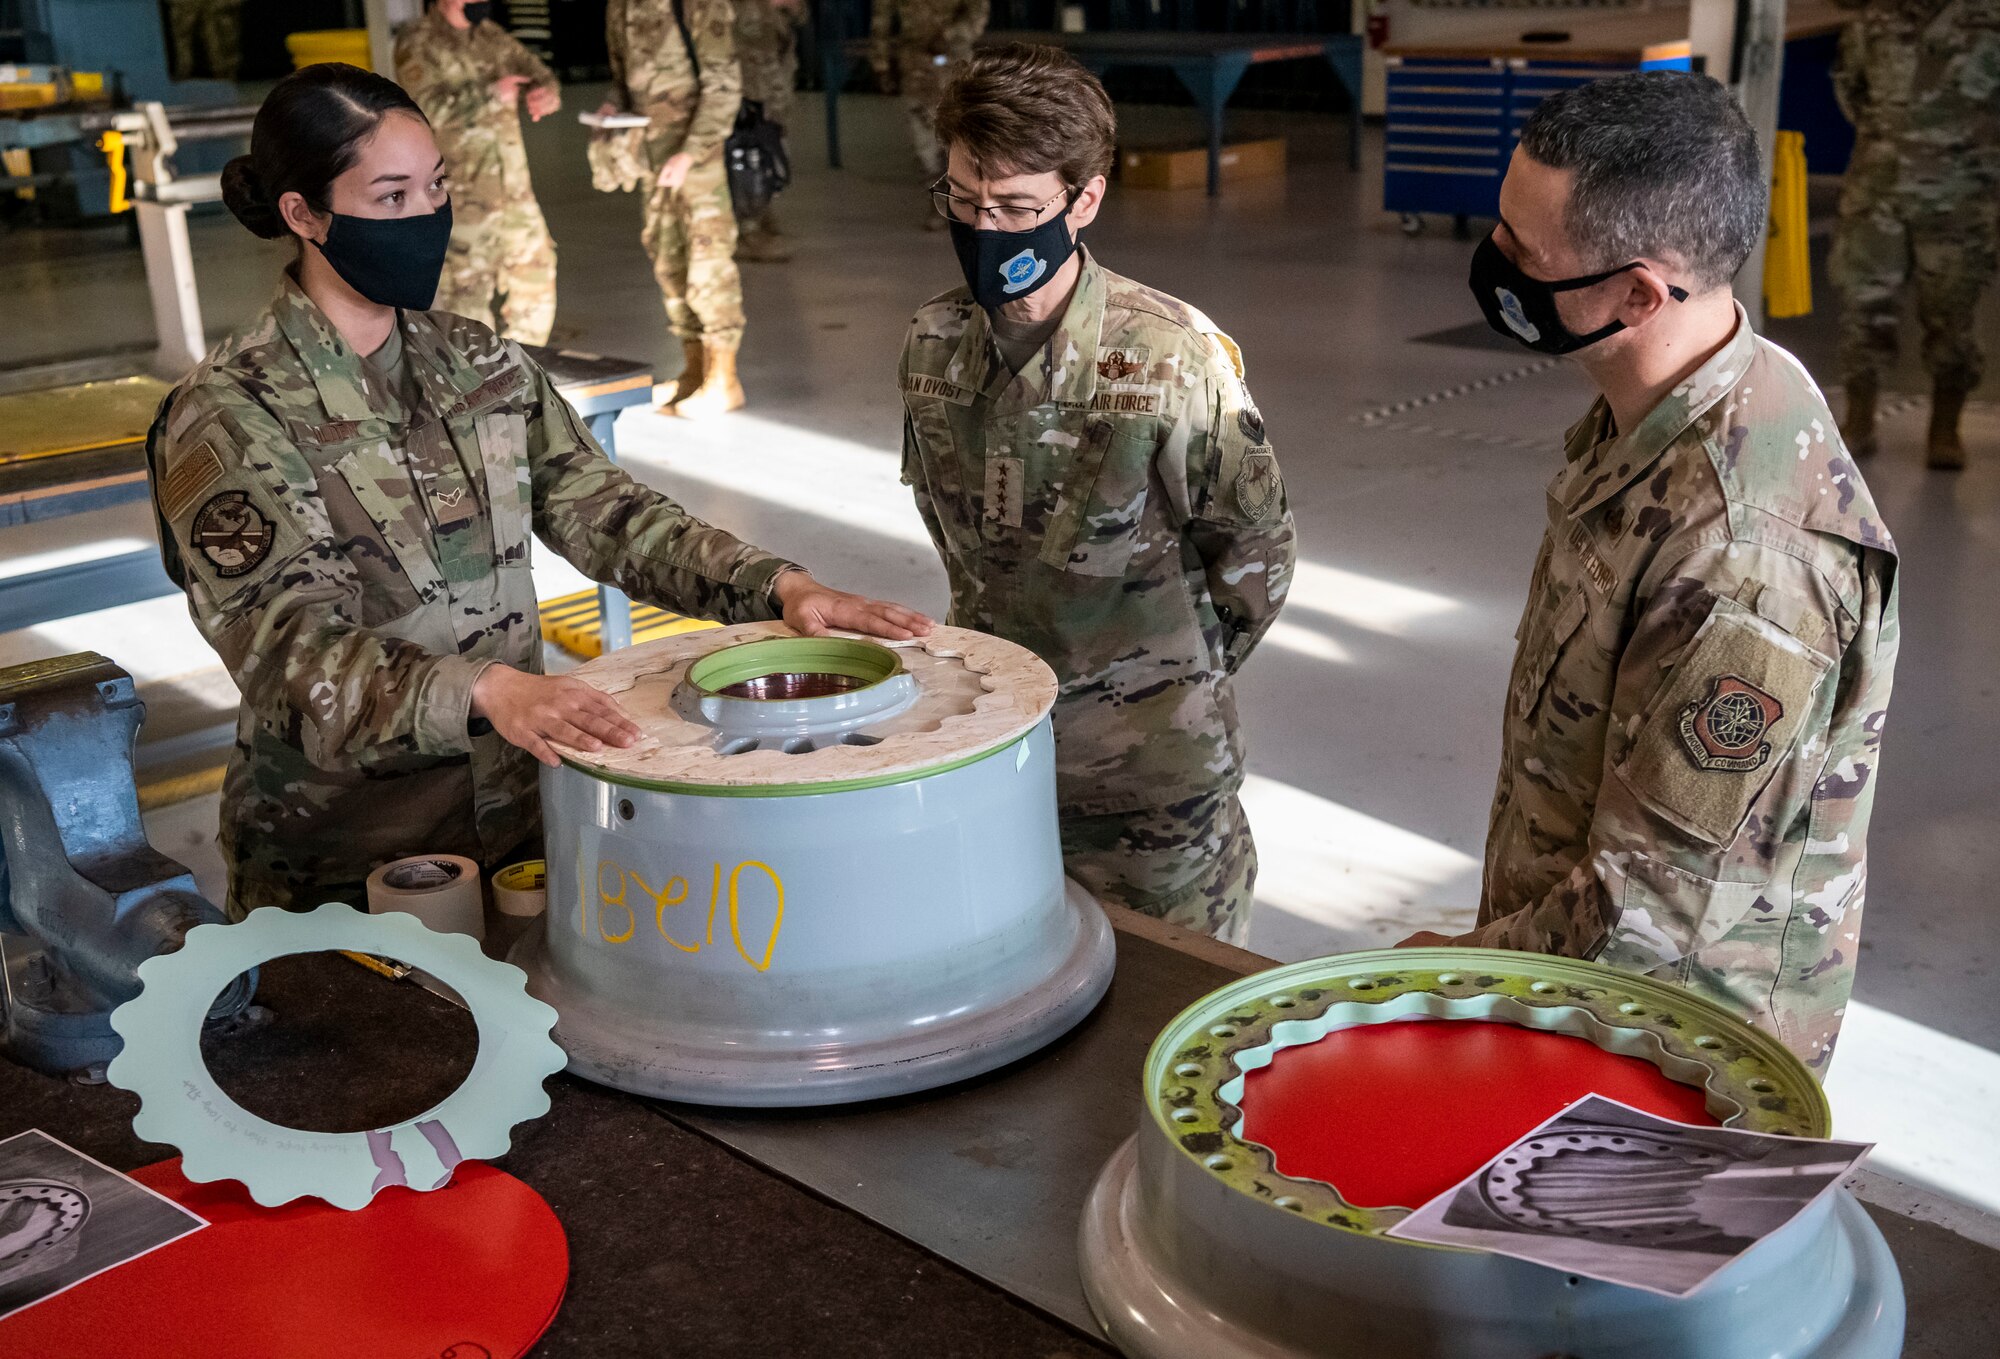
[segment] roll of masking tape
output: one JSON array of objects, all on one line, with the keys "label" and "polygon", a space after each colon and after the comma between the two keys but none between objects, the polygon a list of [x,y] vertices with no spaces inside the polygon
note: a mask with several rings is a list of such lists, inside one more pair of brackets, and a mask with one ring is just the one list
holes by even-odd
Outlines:
[{"label": "roll of masking tape", "polygon": [[378,867],[366,880],[369,913],[407,912],[432,929],[484,939],[484,912],[480,868],[472,860],[456,855],[423,855],[396,860]]},{"label": "roll of masking tape", "polygon": [[505,915],[519,917],[533,917],[543,914],[547,908],[546,865],[543,860],[531,860],[511,865],[500,870],[492,880],[496,908]]}]

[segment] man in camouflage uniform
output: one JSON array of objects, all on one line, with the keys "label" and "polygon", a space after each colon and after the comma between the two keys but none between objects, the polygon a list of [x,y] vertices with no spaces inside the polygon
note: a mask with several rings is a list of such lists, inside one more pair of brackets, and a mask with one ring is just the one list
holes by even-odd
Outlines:
[{"label": "man in camouflage uniform", "polygon": [[[783,129],[790,130],[798,70],[798,30],[804,19],[803,0],[736,0],[736,45],[743,78],[743,98],[761,104],[766,118]],[[781,237],[772,204],[767,204],[754,220],[739,219],[738,258],[764,262],[784,262],[791,254]]]},{"label": "man in camouflage uniform", "polygon": [[[1548,488],[1548,520],[1517,639],[1477,927],[1449,942],[1588,958],[1687,986],[1771,1032],[1823,1074],[1852,984],[1866,884],[1866,844],[1898,636],[1895,547],[1816,386],[1792,356],[1757,337],[1728,284],[1755,245],[1769,195],[1751,129],[1726,89],[1700,75],[1653,73],[1587,85],[1546,101],[1530,118],[1501,194],[1502,225],[1491,240],[1521,275],[1513,280],[1475,266],[1475,286],[1515,295],[1540,283],[1576,280],[1559,305],[1582,368],[1605,395],[1567,435],[1564,465]],[[1546,318],[1516,331],[1550,347]]]},{"label": "man in camouflage uniform", "polygon": [[517,110],[521,103],[536,121],[560,107],[559,83],[540,59],[484,15],[469,23],[466,0],[437,0],[423,17],[403,30],[394,44],[397,79],[425,111],[450,173],[454,215],[451,245],[434,307],[476,319],[521,344],[545,345],[553,327],[556,304],[556,248],[533,191]]},{"label": "man in camouflage uniform", "polygon": [[828,594],[795,567],[696,519],[607,460],[545,373],[519,349],[477,324],[442,312],[403,312],[382,351],[362,360],[290,276],[265,314],[216,349],[168,398],[148,444],[153,498],[169,572],[187,590],[192,618],[223,659],[244,696],[223,795],[222,845],[231,864],[230,911],[360,900],[372,867],[415,852],[459,852],[495,868],[540,825],[536,757],[471,716],[474,688],[495,665],[539,675],[542,646],[529,548],[537,536],[585,574],[647,603],[733,623],[785,616],[795,627],[875,627],[866,617],[826,614],[807,594]]},{"label": "man in camouflage uniform", "polygon": [[242,0],[168,0],[168,15],[176,78],[185,80],[197,78],[196,41],[198,34],[208,60],[208,74],[218,80],[235,81],[240,64],[240,15]]},{"label": "man in camouflage uniform", "polygon": [[1964,402],[1980,381],[1984,360],[1973,332],[1978,300],[1995,273],[2000,241],[2000,0],[1866,0],[1842,37],[1834,87],[1844,111],[1857,128],[1857,141],[1843,186],[1839,226],[1829,271],[1844,300],[1841,359],[1848,404],[1841,430],[1857,457],[1873,453],[1881,368],[1896,357],[1904,288],[1914,281],[1926,365],[1934,387],[1926,460],[1932,468],[1960,469],[1966,460],[1958,429]]},{"label": "man in camouflage uniform", "polygon": [[732,0],[609,0],[605,19],[614,90],[605,108],[647,115],[643,153],[652,172],[643,236],[663,296],[671,330],[683,342],[684,366],[675,384],[659,393],[664,410],[697,418],[742,407],[745,397],[737,373],[737,355],[745,325],[740,276],[734,257],[738,234],[722,151],[744,97],[735,44],[735,9]]},{"label": "man in camouflage uniform", "polygon": [[[1254,843],[1237,795],[1245,765],[1231,681],[1277,614],[1289,585],[1295,538],[1278,467],[1233,342],[1195,308],[1112,273],[1084,251],[1069,256],[1035,295],[1046,317],[1023,342],[1013,302],[990,314],[965,287],[934,298],[915,315],[898,368],[906,414],[902,473],[949,573],[952,623],[1001,635],[1032,650],[1054,669],[1062,687],[1054,710],[1059,807],[1067,873],[1097,896],[1205,933],[1240,942],[1248,928],[1256,866]],[[1049,128],[1027,121],[1017,143],[951,147],[951,193],[1044,204],[1021,211],[1048,218],[1074,183],[1069,223],[1086,226],[1102,197],[1114,134],[1110,102],[1095,79],[1054,48],[983,53],[964,69],[945,96],[941,125],[949,136],[972,110],[991,129],[993,101],[1013,93],[1040,108],[1053,99],[1076,111]],[[1035,153],[1061,158],[1062,168],[1015,174]],[[988,182],[964,184],[973,161],[989,166]]]},{"label": "man in camouflage uniform", "polygon": [[[876,0],[872,13],[870,60],[880,88],[887,94],[902,96],[915,155],[925,180],[933,180],[945,171],[945,154],[937,136],[935,118],[938,102],[949,76],[949,67],[968,59],[989,21],[989,0]],[[927,225],[936,220],[927,214]]]}]

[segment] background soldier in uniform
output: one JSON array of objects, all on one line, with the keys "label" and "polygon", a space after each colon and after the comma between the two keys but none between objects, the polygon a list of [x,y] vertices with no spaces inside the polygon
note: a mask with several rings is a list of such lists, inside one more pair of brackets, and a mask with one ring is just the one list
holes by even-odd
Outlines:
[{"label": "background soldier in uniform", "polygon": [[1896,355],[1904,289],[1914,280],[1924,359],[1934,386],[1926,455],[1930,467],[1955,470],[1965,464],[1958,424],[1965,401],[1981,380],[1983,359],[1973,332],[1978,300],[1995,273],[2000,211],[2000,0],[1869,0],[1842,36],[1834,88],[1858,133],[1845,181],[1830,272],[1844,299],[1842,365],[1847,402],[1842,432],[1857,457],[1873,453],[1881,368]]},{"label": "background soldier in uniform", "polygon": [[1793,357],[1757,337],[1729,291],[1766,218],[1769,185],[1752,130],[1728,90],[1703,75],[1661,72],[1619,77],[1556,94],[1530,115],[1501,192],[1502,223],[1474,257],[1472,287],[1494,328],[1546,353],[1573,353],[1602,396],[1567,438],[1566,462],[1549,487],[1550,523],[1536,562],[1510,684],[1477,928],[1449,942],[1589,958],[1685,985],[1769,1030],[1823,1074],[1852,984],[1866,884],[1866,844],[1898,637],[1895,548],[1816,386]]},{"label": "background soldier in uniform", "polygon": [[1054,715],[1065,869],[1098,897],[1225,939],[1244,938],[1257,864],[1238,792],[1244,771],[1231,680],[1276,616],[1290,582],[1295,540],[1278,468],[1233,342],[1193,307],[1108,272],[1075,242],[1101,204],[1115,136],[1112,106],[1098,81],[1056,48],[1015,46],[974,57],[945,90],[938,123],[949,149],[949,177],[935,194],[969,284],[930,301],[915,316],[898,371],[907,412],[902,471],[950,576],[953,622],[997,634],[1036,651],[1062,683]]},{"label": "background soldier in uniform", "polygon": [[168,15],[176,78],[191,79],[198,75],[195,54],[197,34],[208,60],[210,75],[220,80],[235,81],[240,64],[240,15],[242,0],[168,0]]},{"label": "background soldier in uniform", "polygon": [[[936,109],[952,66],[969,58],[989,19],[989,0],[877,0],[872,11],[870,60],[882,92],[903,97],[915,155],[925,180],[933,180],[945,171],[945,155],[936,130]],[[926,213],[926,226],[935,226],[937,219]]]},{"label": "background soldier in uniform", "polygon": [[558,80],[540,59],[490,20],[488,0],[436,0],[426,15],[399,34],[394,51],[397,77],[428,117],[452,175],[454,218],[452,240],[435,307],[474,319],[523,344],[545,345],[552,330],[556,306],[556,248],[534,194],[517,111],[521,104],[536,122],[561,107]]},{"label": "background soldier in uniform", "polygon": [[[803,0],[736,0],[736,43],[743,81],[743,99],[761,103],[767,119],[788,131],[791,125],[798,70],[798,30],[804,19]],[[773,202],[753,220],[739,219],[737,258],[763,262],[782,262],[790,258],[790,249],[780,237]]]},{"label": "background soldier in uniform", "polygon": [[740,275],[734,258],[737,230],[722,152],[742,101],[742,80],[735,50],[735,15],[732,0],[677,0],[645,0],[609,0],[605,22],[615,89],[603,112],[630,111],[650,117],[643,145],[651,179],[643,236],[664,300],[670,327],[683,344],[684,366],[676,382],[658,391],[664,409],[686,416],[706,416],[742,407],[745,398],[736,367],[744,325]]}]

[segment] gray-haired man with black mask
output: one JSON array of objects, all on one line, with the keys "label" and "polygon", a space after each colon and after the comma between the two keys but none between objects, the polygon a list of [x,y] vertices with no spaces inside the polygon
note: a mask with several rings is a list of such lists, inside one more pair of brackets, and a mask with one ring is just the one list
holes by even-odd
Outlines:
[{"label": "gray-haired man with black mask", "polygon": [[1572,355],[1601,397],[1568,435],[1514,659],[1477,926],[1452,942],[1590,958],[1689,986],[1773,1033],[1822,1073],[1852,984],[1866,880],[1866,842],[1898,636],[1895,548],[1817,387],[1795,358],[1755,336],[1729,285],[1760,239],[1769,189],[1752,130],[1726,89],[1703,75],[1647,72],[1581,87],[1547,100],[1528,121],[1501,193],[1502,222],[1474,256],[1471,287],[1494,328],[1541,352]]}]

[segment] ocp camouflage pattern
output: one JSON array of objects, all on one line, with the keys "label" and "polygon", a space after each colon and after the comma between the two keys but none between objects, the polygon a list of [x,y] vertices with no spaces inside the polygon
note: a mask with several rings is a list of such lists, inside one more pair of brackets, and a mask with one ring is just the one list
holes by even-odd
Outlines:
[{"label": "ocp camouflage pattern", "polygon": [[[721,152],[743,99],[742,75],[735,49],[735,7],[731,0],[681,0],[693,52],[681,36],[670,0],[609,0],[606,22],[615,103],[652,119],[643,135],[648,194],[642,240],[653,263],[671,328],[677,336],[734,348],[745,326],[740,278],[734,256],[738,231]],[[661,189],[652,179],[669,158],[684,151],[695,164],[680,190]]]},{"label": "ocp camouflage pattern", "polygon": [[[396,77],[425,112],[449,169],[453,211],[452,239],[434,308],[472,318],[523,344],[546,344],[554,321],[556,305],[556,248],[534,193],[520,123],[528,88],[559,92],[558,79],[539,58],[489,19],[464,30],[455,29],[435,6],[399,33],[395,46]],[[513,74],[530,80],[514,105],[502,104],[492,93],[493,82]]]},{"label": "ocp camouflage pattern", "polygon": [[914,318],[898,370],[906,411],[902,473],[948,571],[952,623],[997,634],[1033,650],[1056,671],[1061,687],[1055,710],[1060,811],[1065,819],[1131,813],[1234,793],[1243,776],[1243,755],[1231,679],[1279,613],[1293,572],[1294,532],[1275,455],[1244,381],[1237,348],[1200,311],[1103,269],[1086,251],[1078,285],[1060,324],[1017,376],[999,357],[986,314],[962,286],[927,303]]},{"label": "ocp camouflage pattern", "polygon": [[1566,463],[1549,487],[1549,520],[1517,638],[1477,928],[1456,942],[1595,959],[1687,986],[1772,1032],[1823,1075],[1852,986],[1866,889],[1866,843],[1899,636],[1895,546],[1815,384],[1790,354],[1756,337],[1741,312],[1735,338],[1627,434],[1617,434],[1602,400],[1567,436]]},{"label": "ocp camouflage pattern", "polygon": [[804,0],[783,8],[767,0],[736,0],[735,44],[742,75],[743,98],[760,102],[767,118],[787,128],[791,125],[798,67],[798,32],[804,20]]},{"label": "ocp camouflage pattern", "polygon": [[1841,362],[1847,380],[1878,372],[1896,356],[1904,287],[1914,282],[1926,367],[1939,386],[1964,393],[1976,388],[1984,370],[1974,322],[1979,298],[1994,275],[2000,252],[2000,0],[1868,0],[1842,35],[1835,75],[1836,96],[1858,135],[1843,187],[1830,276],[1844,298]]},{"label": "ocp camouflage pattern", "polygon": [[989,0],[875,0],[871,15],[870,61],[883,88],[897,90],[903,101],[915,156],[923,173],[932,179],[944,172],[946,155],[935,134],[935,113],[953,65],[968,60],[989,22]]},{"label": "ocp camouflage pattern", "polygon": [[473,684],[491,663],[541,670],[539,620],[529,543],[534,534],[591,578],[614,584],[639,601],[722,621],[771,619],[770,581],[787,564],[697,520],[608,461],[542,369],[483,325],[441,312],[399,314],[404,352],[424,397],[412,411],[359,358],[289,276],[266,313],[213,351],[168,397],[148,447],[168,573],[185,587],[193,621],[218,652],[242,693],[237,735],[224,786],[221,831],[234,914],[267,905],[307,908],[329,899],[359,901],[365,875],[380,862],[413,853],[461,853],[491,867],[539,825],[536,762],[489,730],[473,735],[468,718]]}]

